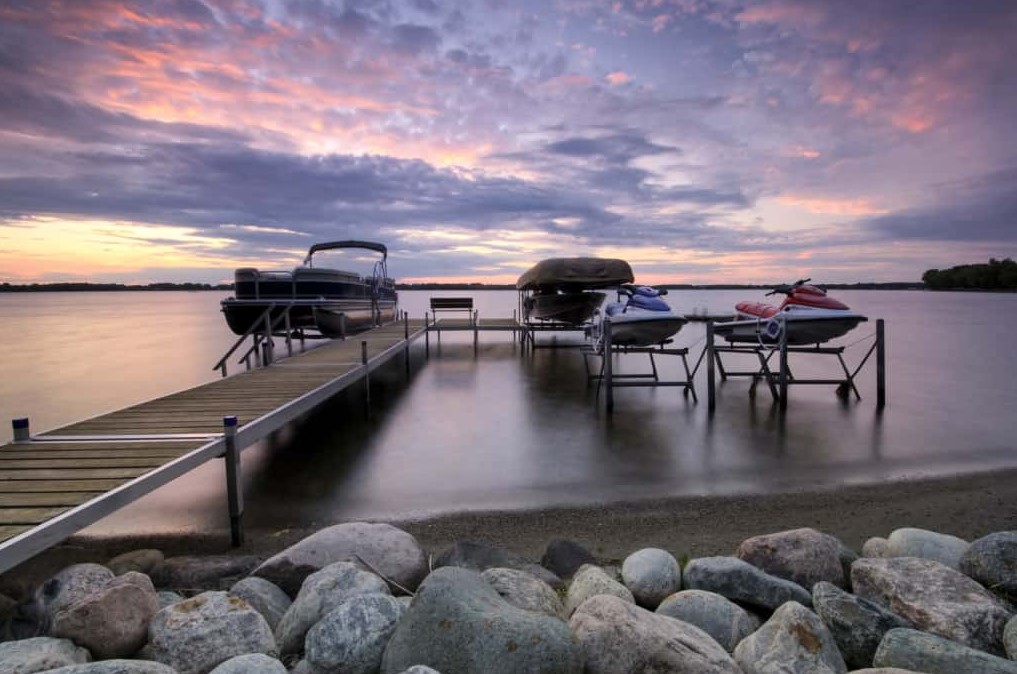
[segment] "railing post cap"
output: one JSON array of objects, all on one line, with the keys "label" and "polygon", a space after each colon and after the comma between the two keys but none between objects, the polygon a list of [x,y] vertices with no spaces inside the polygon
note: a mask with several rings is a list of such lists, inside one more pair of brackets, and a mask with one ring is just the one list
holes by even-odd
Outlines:
[{"label": "railing post cap", "polygon": [[12,419],[12,427],[17,430],[29,428],[29,418],[24,417],[22,418],[18,418]]},{"label": "railing post cap", "polygon": [[229,427],[236,427],[238,424],[238,417],[234,415],[224,416],[223,421],[224,426]]}]

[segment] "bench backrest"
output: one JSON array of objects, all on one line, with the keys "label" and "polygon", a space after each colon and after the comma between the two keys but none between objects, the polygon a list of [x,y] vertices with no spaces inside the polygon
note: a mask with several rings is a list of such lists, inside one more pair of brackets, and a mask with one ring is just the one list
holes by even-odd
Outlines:
[{"label": "bench backrest", "polygon": [[432,311],[439,310],[473,310],[473,298],[469,297],[432,297],[430,300],[430,307]]}]

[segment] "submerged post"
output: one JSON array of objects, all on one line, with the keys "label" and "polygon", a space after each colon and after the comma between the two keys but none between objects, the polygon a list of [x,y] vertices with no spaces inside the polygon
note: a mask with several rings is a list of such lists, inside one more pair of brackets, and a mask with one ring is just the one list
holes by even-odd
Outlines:
[{"label": "submerged post", "polygon": [[885,346],[885,324],[884,319],[877,319],[876,324],[876,356],[877,378],[877,407],[881,408],[885,406],[886,402],[886,364],[885,357],[886,353]]},{"label": "submerged post", "polygon": [[361,342],[361,361],[365,368],[364,378],[365,388],[365,399],[367,408],[370,408],[371,399],[370,390],[370,374],[368,366],[368,344],[366,340]]},{"label": "submerged post", "polygon": [[706,338],[707,380],[708,406],[709,413],[714,413],[716,405],[716,374],[714,344],[714,325],[712,320],[708,320],[706,327]]},{"label": "submerged post", "polygon": [[410,373],[410,348],[409,335],[408,312],[403,311],[404,337],[405,347],[404,351],[405,365],[405,371],[408,377]]},{"label": "submerged post", "polygon": [[788,365],[787,327],[786,322],[782,327],[779,342],[780,354],[779,393],[779,408],[781,412],[785,412],[787,408],[788,388],[788,376],[789,378]]},{"label": "submerged post", "polygon": [[12,420],[13,438],[15,442],[27,442],[31,440],[29,418],[25,417],[26,418],[17,418]]},{"label": "submerged post", "polygon": [[430,328],[428,320],[428,313],[429,312],[425,311],[425,320],[424,324],[425,330],[425,358],[429,358],[430,350],[429,346],[430,346],[429,342]]},{"label": "submerged post", "polygon": [[240,450],[237,446],[236,439],[238,419],[235,415],[223,417],[224,437],[226,448],[224,457],[226,464],[227,492],[231,531],[231,542],[234,547],[238,547],[244,544],[243,519],[243,496],[241,482]]},{"label": "submerged post", "polygon": [[603,320],[603,382],[605,386],[606,394],[606,409],[608,413],[613,412],[614,403],[613,398],[613,375],[611,322],[608,320]]},{"label": "submerged post", "polygon": [[271,337],[271,327],[270,312],[266,312],[264,321],[265,335],[262,354],[263,354],[263,360],[262,365],[266,367],[270,365],[273,361],[273,343]]}]

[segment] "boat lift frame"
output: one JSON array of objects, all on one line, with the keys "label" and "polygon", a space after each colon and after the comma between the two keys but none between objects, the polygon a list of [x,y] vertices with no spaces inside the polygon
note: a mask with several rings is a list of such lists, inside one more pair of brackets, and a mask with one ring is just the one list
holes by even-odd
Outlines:
[{"label": "boat lift frame", "polygon": [[[716,376],[719,371],[721,382],[734,377],[752,377],[749,395],[754,397],[756,387],[761,380],[766,383],[774,401],[778,403],[781,412],[786,411],[788,402],[788,388],[792,385],[834,385],[838,395],[846,399],[852,392],[857,400],[862,399],[854,381],[870,358],[875,353],[877,382],[877,408],[882,409],[886,402],[886,375],[885,324],[884,319],[876,319],[875,339],[854,369],[849,368],[843,357],[846,346],[826,347],[818,346],[788,346],[787,341],[787,331],[783,331],[778,344],[716,344],[713,322],[707,323],[708,399],[709,412],[713,412],[716,405]],[[844,379],[803,379],[795,377],[790,368],[789,358],[791,354],[802,355],[823,355],[836,357],[844,375]],[[721,353],[747,354],[755,355],[759,363],[759,370],[730,370],[724,367]],[[774,355],[779,355],[778,367],[775,372],[769,363]]]}]

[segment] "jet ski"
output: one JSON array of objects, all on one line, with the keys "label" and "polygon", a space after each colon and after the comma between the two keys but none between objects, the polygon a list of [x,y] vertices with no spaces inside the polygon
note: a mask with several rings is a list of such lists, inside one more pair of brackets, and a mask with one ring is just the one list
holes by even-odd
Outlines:
[{"label": "jet ski", "polygon": [[736,305],[736,315],[734,320],[714,323],[714,334],[730,342],[755,343],[769,345],[779,344],[786,332],[786,343],[791,346],[818,345],[847,334],[868,318],[853,311],[845,304],[828,296],[825,290],[809,284],[810,279],[801,279],[790,285],[779,285],[765,295],[785,294],[783,302],[778,306],[763,302],[741,302]]},{"label": "jet ski", "polygon": [[593,339],[597,341],[603,338],[604,323],[610,323],[612,344],[623,346],[650,346],[663,343],[678,332],[687,322],[686,317],[674,311],[661,297],[667,293],[666,289],[657,289],[647,286],[622,285],[618,289],[618,301],[608,303],[594,328]]}]

